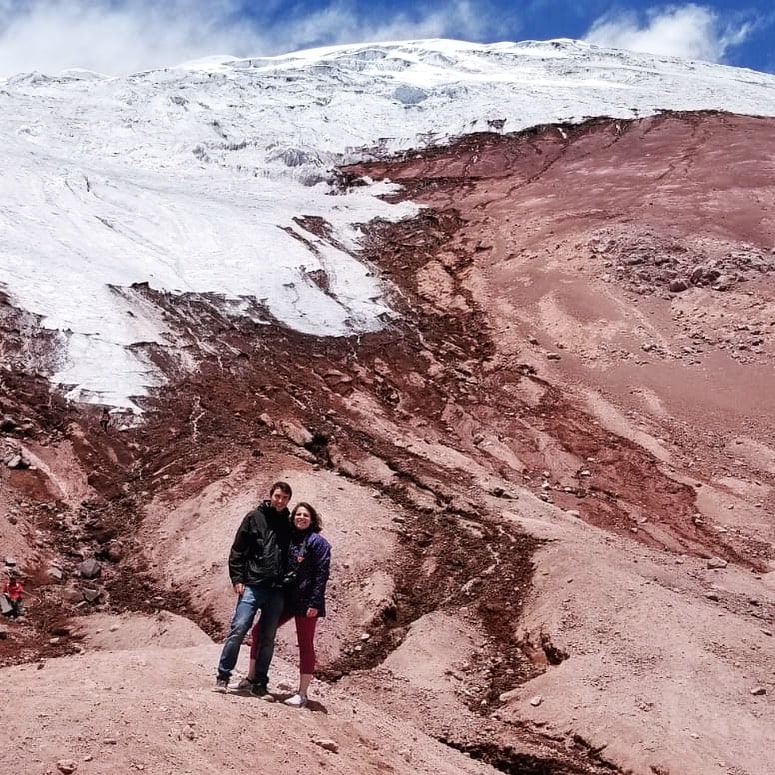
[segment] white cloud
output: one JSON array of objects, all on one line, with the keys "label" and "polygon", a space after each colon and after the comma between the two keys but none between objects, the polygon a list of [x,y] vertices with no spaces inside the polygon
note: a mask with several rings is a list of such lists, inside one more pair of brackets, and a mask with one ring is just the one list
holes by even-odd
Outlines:
[{"label": "white cloud", "polygon": [[398,41],[402,40],[452,37],[473,40],[485,38],[493,26],[487,21],[492,17],[483,11],[481,3],[473,3],[466,0],[443,4],[435,10],[426,9],[421,16],[414,17],[404,12],[398,12],[392,17],[385,15],[379,18],[364,17],[354,12],[350,3],[345,0],[336,2],[276,32],[285,45],[284,50],[289,51],[316,45],[330,45],[376,41]]},{"label": "white cloud", "polygon": [[147,0],[139,0],[120,5],[103,0],[99,2],[58,2],[54,0],[23,2],[0,0],[0,76],[35,70],[52,73],[71,67],[85,68],[112,75],[177,64],[186,60],[212,54],[250,55],[265,49],[265,39],[234,17],[236,4],[227,0],[215,0],[205,3],[183,0],[162,4]]},{"label": "white cloud", "polygon": [[675,6],[647,11],[646,23],[641,25],[638,16],[633,12],[606,15],[595,21],[584,39],[589,42],[602,46],[684,58],[721,62],[728,46],[739,45],[751,32],[750,24],[726,28],[716,13],[706,7],[690,4],[679,7]]},{"label": "white cloud", "polygon": [[[36,70],[52,74],[73,66],[113,75],[166,66],[211,55],[226,54],[243,57],[277,54],[313,46],[372,41],[440,37],[485,38],[492,28],[486,20],[496,18],[472,0],[456,0],[410,15],[405,12],[363,16],[349,0],[338,0],[315,12],[294,16],[294,7],[266,1],[249,19],[239,12],[244,5],[236,0],[176,0],[162,4],[153,0],[91,0],[0,0],[0,77]],[[281,23],[269,24],[279,7],[287,9]]]}]

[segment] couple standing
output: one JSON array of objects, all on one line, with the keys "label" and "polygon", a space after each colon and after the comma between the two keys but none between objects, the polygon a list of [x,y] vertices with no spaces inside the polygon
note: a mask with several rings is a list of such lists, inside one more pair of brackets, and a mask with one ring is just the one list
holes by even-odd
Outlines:
[{"label": "couple standing", "polygon": [[325,590],[329,575],[330,545],[320,534],[322,522],[315,509],[306,502],[297,503],[291,514],[287,507],[293,491],[288,483],[279,480],[270,487],[269,498],[245,516],[237,531],[229,556],[229,573],[237,600],[235,612],[221,653],[216,683],[216,690],[226,691],[239,654],[240,647],[258,612],[260,618],[253,627],[248,677],[239,684],[239,689],[250,687],[254,695],[271,698],[268,689],[268,670],[272,659],[277,627],[291,619],[295,621],[300,657],[299,691],[284,703],[301,708],[307,704],[307,693],[315,668],[314,634],[318,618],[325,616]]}]

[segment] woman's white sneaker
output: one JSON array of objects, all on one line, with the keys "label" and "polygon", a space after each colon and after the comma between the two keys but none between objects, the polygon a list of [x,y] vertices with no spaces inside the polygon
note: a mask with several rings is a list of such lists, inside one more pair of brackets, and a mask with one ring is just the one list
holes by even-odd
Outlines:
[{"label": "woman's white sneaker", "polygon": [[302,708],[306,706],[308,700],[306,696],[305,696],[298,693],[284,700],[284,704],[293,707]]}]

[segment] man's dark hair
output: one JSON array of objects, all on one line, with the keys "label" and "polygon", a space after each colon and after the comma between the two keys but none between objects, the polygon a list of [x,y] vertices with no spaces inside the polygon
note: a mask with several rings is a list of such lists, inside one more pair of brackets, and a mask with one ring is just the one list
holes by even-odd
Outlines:
[{"label": "man's dark hair", "polygon": [[271,487],[269,491],[270,496],[278,489],[289,496],[289,499],[292,495],[292,489],[290,485],[286,482],[282,481],[276,481]]}]

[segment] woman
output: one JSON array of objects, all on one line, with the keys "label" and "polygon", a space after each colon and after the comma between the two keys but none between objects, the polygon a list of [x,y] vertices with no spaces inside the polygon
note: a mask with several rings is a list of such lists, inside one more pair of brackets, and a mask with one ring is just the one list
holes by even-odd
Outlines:
[{"label": "woman", "polygon": [[[300,659],[300,675],[298,692],[284,701],[286,705],[303,708],[308,702],[308,689],[312,679],[315,667],[314,635],[318,619],[325,616],[325,592],[329,574],[331,545],[319,534],[322,529],[322,521],[315,508],[305,502],[299,502],[292,511],[291,518],[293,531],[289,553],[285,610],[280,620],[280,625],[294,618],[296,628]],[[239,690],[254,684],[257,646],[260,641],[260,618],[251,632],[251,646],[248,676],[238,685]]]}]

